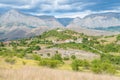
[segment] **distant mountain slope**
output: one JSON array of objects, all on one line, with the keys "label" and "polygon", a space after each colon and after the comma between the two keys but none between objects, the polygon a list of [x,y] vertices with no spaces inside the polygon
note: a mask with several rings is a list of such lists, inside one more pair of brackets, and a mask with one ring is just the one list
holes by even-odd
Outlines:
[{"label": "distant mountain slope", "polygon": [[48,18],[44,19],[40,19],[39,17],[32,16],[23,14],[15,10],[11,10],[7,12],[6,13],[1,15],[0,18],[0,39],[13,39],[25,37],[28,37],[28,35],[30,36],[38,34],[50,29],[61,27],[63,27],[63,25],[58,22],[55,18],[53,19]]},{"label": "distant mountain slope", "polygon": [[72,18],[57,18],[58,21],[65,26],[66,26],[74,19]]},{"label": "distant mountain slope", "polygon": [[47,26],[51,28],[61,27],[62,29],[63,25],[53,16],[50,16],[44,15],[42,16],[37,16],[41,19],[44,20]]},{"label": "distant mountain slope", "polygon": [[79,18],[75,18],[70,24],[71,25],[77,25],[78,27],[87,28],[99,28],[100,27],[105,28],[113,26],[116,27],[116,26],[120,26],[120,13],[101,13],[99,14],[92,14],[85,17],[83,19]]},{"label": "distant mountain slope", "polygon": [[[56,18],[53,16],[49,16],[45,15],[41,16],[36,16],[24,14],[15,10],[11,10],[5,13],[0,15],[0,40],[7,40],[16,39],[20,38],[33,36],[38,35],[46,31],[56,28],[65,28],[63,27],[67,26],[67,28],[72,29],[79,32],[88,34],[89,35],[105,35],[112,34],[112,32],[99,31],[99,30],[103,30],[112,31],[110,30],[116,31],[116,28],[118,32],[119,31],[120,23],[120,13],[108,13],[96,14],[92,14],[87,16],[82,19],[78,17],[74,19],[72,18]],[[92,30],[95,29],[97,30]],[[110,28],[111,27],[113,28]]]},{"label": "distant mountain slope", "polygon": [[101,30],[114,32],[120,32],[120,26],[110,26],[112,27],[102,28],[104,27],[92,28],[96,30]]},{"label": "distant mountain slope", "polygon": [[80,26],[74,24],[72,25],[71,23],[70,26],[69,24],[67,28],[71,30],[73,30],[80,33],[83,33],[90,36],[101,36],[102,35],[107,36],[112,35],[119,34],[119,32],[112,32],[100,30],[89,29],[80,27]]},{"label": "distant mountain slope", "polygon": [[0,17],[0,22],[1,26],[7,27],[20,26],[25,26],[31,28],[31,25],[33,27],[46,26],[45,22],[42,20],[36,17],[30,16],[29,16],[22,14],[15,10],[11,10],[7,12]]}]

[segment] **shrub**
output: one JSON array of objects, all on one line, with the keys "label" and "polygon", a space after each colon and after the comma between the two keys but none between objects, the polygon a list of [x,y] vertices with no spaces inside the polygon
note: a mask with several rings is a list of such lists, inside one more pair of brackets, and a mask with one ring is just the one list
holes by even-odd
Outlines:
[{"label": "shrub", "polygon": [[73,60],[71,66],[73,70],[78,71],[79,69],[79,60]]},{"label": "shrub", "polygon": [[88,69],[90,67],[90,63],[86,60],[73,60],[72,63],[72,69],[76,71],[80,70],[79,69],[79,67],[84,67],[82,68]]},{"label": "shrub", "polygon": [[90,64],[87,60],[83,60],[81,61],[82,65],[80,65],[86,69],[89,69],[90,65]]},{"label": "shrub", "polygon": [[22,53],[17,54],[17,57],[21,58],[25,57],[26,54],[24,52]]},{"label": "shrub", "polygon": [[65,60],[69,60],[69,57],[64,57],[63,59]]},{"label": "shrub", "polygon": [[34,49],[32,50],[41,50],[41,47],[39,46],[34,46]]},{"label": "shrub", "polygon": [[33,55],[33,59],[36,60],[40,61],[41,59],[40,55],[34,54]]},{"label": "shrub", "polygon": [[27,53],[32,53],[33,50],[40,50],[42,48],[39,46],[32,46],[28,47],[25,51]]},{"label": "shrub", "polygon": [[117,40],[120,40],[120,33],[117,37]]},{"label": "shrub", "polygon": [[15,64],[16,62],[16,60],[12,58],[6,58],[5,61],[6,62],[10,64]]},{"label": "shrub", "polygon": [[49,53],[47,53],[47,55],[49,58],[51,54]]},{"label": "shrub", "polygon": [[0,47],[4,47],[5,45],[4,46],[3,42],[0,42]]},{"label": "shrub", "polygon": [[94,60],[93,62],[92,60],[91,68],[93,72],[97,73],[101,73],[102,72],[101,69],[101,63],[100,65],[101,61],[99,60]]},{"label": "shrub", "polygon": [[120,56],[116,55],[106,54],[102,54],[101,57],[102,62],[103,61],[107,61],[111,62],[111,63],[116,65],[120,65]]},{"label": "shrub", "polygon": [[73,55],[72,54],[71,59],[75,60],[73,59],[76,59],[76,57],[77,56]]},{"label": "shrub", "polygon": [[62,61],[62,59],[61,54],[57,53],[52,57],[53,60],[57,60]]},{"label": "shrub", "polygon": [[26,62],[24,61],[21,63],[24,65],[26,65]]},{"label": "shrub", "polygon": [[105,73],[114,74],[116,72],[115,68],[111,63],[107,62],[104,61],[104,62],[100,60],[94,60],[93,62],[92,60],[92,64],[91,67],[93,72],[98,73]]},{"label": "shrub", "polygon": [[40,62],[41,67],[42,66],[46,66],[51,68],[55,68],[56,67],[60,64],[62,63],[58,60],[46,59],[42,59]]}]

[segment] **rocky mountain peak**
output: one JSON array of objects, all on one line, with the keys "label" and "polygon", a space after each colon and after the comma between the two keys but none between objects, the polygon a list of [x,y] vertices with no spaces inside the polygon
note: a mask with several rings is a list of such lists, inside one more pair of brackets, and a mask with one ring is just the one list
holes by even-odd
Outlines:
[{"label": "rocky mountain peak", "polygon": [[6,17],[12,17],[10,16],[15,17],[23,15],[22,14],[16,10],[15,9],[11,9],[13,10],[10,10],[4,14]]}]

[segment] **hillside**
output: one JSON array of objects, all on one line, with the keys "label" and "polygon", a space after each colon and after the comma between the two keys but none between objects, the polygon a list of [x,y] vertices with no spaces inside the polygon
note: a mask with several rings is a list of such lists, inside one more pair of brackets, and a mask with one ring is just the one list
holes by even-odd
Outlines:
[{"label": "hillside", "polygon": [[24,38],[28,37],[27,38],[32,36],[39,35],[45,31],[52,29],[61,27],[62,29],[63,25],[58,22],[55,18],[48,17],[45,19],[35,16],[31,15],[27,15],[20,12],[16,10],[12,10],[14,9],[11,10],[6,12],[0,16],[0,40],[10,40]]},{"label": "hillside", "polygon": [[120,80],[120,0],[0,0],[0,80]]},{"label": "hillside", "polygon": [[110,12],[112,13],[108,12],[110,13],[106,13],[92,14],[88,15],[83,18],[78,18],[78,17],[73,20],[70,24],[71,25],[77,25],[78,27],[87,28],[104,28],[115,27],[120,26],[120,22],[119,24],[120,20],[120,13],[114,13]]},{"label": "hillside", "polygon": [[57,18],[58,21],[65,26],[69,25],[70,23],[71,22],[72,22],[74,18]]},{"label": "hillside", "polygon": [[52,29],[61,28],[65,28],[70,29],[76,31],[80,33],[83,33],[90,36],[110,35],[111,35],[120,33],[119,32],[119,25],[120,27],[119,20],[120,22],[119,15],[120,17],[119,13],[110,13],[92,14],[87,16],[83,18],[78,18],[80,17],[74,18],[57,18],[53,16],[44,15],[38,16],[30,15],[20,12],[16,10],[13,9],[1,14],[0,19],[0,39],[1,41],[12,40],[24,38],[27,38],[42,34],[44,32]]},{"label": "hillside", "polygon": [[[5,73],[3,74],[0,73],[1,78],[6,78],[5,75],[12,76],[7,78],[7,80],[15,78],[15,79],[18,78],[14,76],[15,73],[10,74],[6,71],[12,72],[13,71],[21,71],[20,75],[22,76],[24,71],[23,71],[22,67],[33,67],[33,70],[27,70],[29,71],[28,75],[37,75],[33,77],[37,77],[38,74],[31,74],[32,71],[34,73],[34,69],[38,71],[44,70],[44,68],[45,67],[58,69],[54,72],[58,73],[62,68],[63,71],[66,70],[65,72],[66,76],[67,74],[72,75],[74,74],[79,75],[83,74],[83,77],[81,76],[77,78],[80,79],[84,77],[84,75],[86,75],[90,74],[98,79],[105,80],[107,76],[107,79],[112,78],[117,80],[117,78],[108,76],[107,75],[120,76],[120,55],[119,57],[120,49],[120,35],[104,36],[89,36],[82,33],[80,33],[66,29],[62,29],[59,28],[47,31],[40,35],[34,37],[21,39],[17,40],[8,41],[4,42],[0,42],[0,70],[4,72],[5,69]],[[50,69],[45,69],[48,73],[49,70],[55,71],[54,70]],[[71,71],[79,71],[77,72],[69,72]],[[62,77],[61,73],[62,74],[63,74],[61,70],[60,72]],[[40,68],[34,68],[36,67],[34,66],[38,67]],[[95,75],[97,74],[102,74],[100,75]],[[101,75],[106,74],[106,76]],[[55,74],[52,75],[51,73],[51,77]],[[94,77],[90,77],[91,79]],[[23,76],[26,77],[27,75]],[[58,76],[59,74],[56,74],[57,75]],[[44,77],[48,75],[43,76]],[[69,78],[65,79],[68,80],[68,79]],[[88,80],[88,78],[85,79]],[[100,78],[103,77],[102,79]]]},{"label": "hillside", "polygon": [[92,73],[78,72],[69,71],[63,70],[56,70],[55,68],[55,70],[47,68],[30,67],[29,67],[25,67],[21,69],[12,70],[14,69],[8,70],[1,70],[0,75],[1,76],[0,79],[5,80],[17,80],[15,79],[20,80],[24,80],[28,79],[29,76],[29,80],[34,80],[32,79],[37,80],[57,80],[55,79],[60,80],[119,80],[120,78],[120,77],[117,77],[109,75],[97,75]]}]

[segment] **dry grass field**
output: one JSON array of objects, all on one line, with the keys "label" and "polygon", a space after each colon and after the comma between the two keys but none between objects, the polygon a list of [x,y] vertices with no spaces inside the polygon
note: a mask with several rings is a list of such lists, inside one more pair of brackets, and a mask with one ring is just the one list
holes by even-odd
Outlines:
[{"label": "dry grass field", "polygon": [[45,68],[35,67],[31,67],[25,66],[27,67],[24,67],[20,69],[0,69],[0,80],[120,80],[120,77],[113,76],[109,75],[99,75],[91,73],[80,72],[76,72],[64,70],[60,70]]}]

